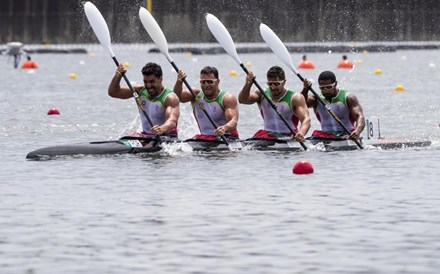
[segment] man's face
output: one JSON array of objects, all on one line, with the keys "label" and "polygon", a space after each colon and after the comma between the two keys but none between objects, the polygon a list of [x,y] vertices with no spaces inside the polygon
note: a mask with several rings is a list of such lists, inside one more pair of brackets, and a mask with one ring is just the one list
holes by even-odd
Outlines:
[{"label": "man's face", "polygon": [[335,96],[335,91],[337,83],[338,82],[333,82],[333,80],[320,80],[319,83],[319,87],[323,96],[325,97],[329,97],[330,98]]},{"label": "man's face", "polygon": [[273,77],[271,78],[267,78],[267,84],[272,94],[276,96],[280,94],[281,94],[284,89],[284,86],[286,81],[285,79],[281,79],[278,77]]},{"label": "man's face", "polygon": [[143,75],[143,80],[145,88],[147,89],[149,94],[152,96],[158,95],[162,90],[162,75],[161,77],[157,77],[154,75]]},{"label": "man's face", "polygon": [[201,88],[206,96],[212,96],[217,92],[219,85],[220,80],[214,77],[216,76],[212,73],[208,73],[210,74],[200,74],[200,84]]}]

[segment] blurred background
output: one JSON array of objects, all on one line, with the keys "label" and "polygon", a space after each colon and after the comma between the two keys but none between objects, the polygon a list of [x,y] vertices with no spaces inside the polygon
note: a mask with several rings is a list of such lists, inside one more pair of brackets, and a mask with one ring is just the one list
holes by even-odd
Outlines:
[{"label": "blurred background", "polygon": [[[102,13],[108,24],[114,43],[131,43],[148,41],[138,16],[139,6],[148,7],[171,43],[185,43],[216,42],[206,26],[204,15],[211,12],[223,22],[236,42],[262,42],[258,29],[259,24],[263,22],[272,28],[284,42],[385,41],[435,41],[440,39],[440,0],[424,0],[418,1],[396,0],[391,1],[375,0],[286,0],[272,1],[250,0],[225,0],[219,1],[197,0],[125,0],[119,1],[93,0],[93,2]],[[86,19],[82,5],[86,1],[72,0],[65,1],[53,0],[1,0],[0,5],[0,43],[19,41],[26,44],[95,43],[96,39]]]}]

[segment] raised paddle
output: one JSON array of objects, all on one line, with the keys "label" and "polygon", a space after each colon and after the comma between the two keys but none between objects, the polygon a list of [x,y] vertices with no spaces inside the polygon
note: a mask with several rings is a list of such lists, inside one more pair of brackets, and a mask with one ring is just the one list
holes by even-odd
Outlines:
[{"label": "raised paddle", "polygon": [[[206,19],[208,27],[214,36],[217,40],[223,47],[228,54],[239,64],[246,74],[249,74],[249,72],[242,62],[238,56],[233,40],[225,26],[221,22],[218,18],[211,14],[207,13],[206,15]],[[295,135],[294,131],[285,118],[279,111],[277,107],[264,91],[255,79],[253,79],[253,84],[258,88],[260,92],[265,98],[281,119],[289,129],[292,134]],[[306,145],[302,142],[300,142],[301,145],[306,151],[307,149]]]},{"label": "raised paddle", "polygon": [[[139,12],[139,16],[142,23],[144,27],[154,42],[161,52],[167,59],[174,68],[176,72],[180,72],[178,68],[171,57],[168,50],[168,44],[165,36],[160,27],[154,18],[148,10],[140,6]],[[199,106],[215,129],[218,127],[206,110],[204,106],[192,89],[188,82],[184,78],[183,80],[185,85],[194,97],[195,101]],[[219,135],[223,141],[231,150],[233,149],[230,144],[227,140],[224,135]]]},{"label": "raised paddle", "polygon": [[[260,33],[262,37],[266,43],[272,50],[278,58],[296,74],[303,83],[305,79],[299,74],[299,73],[294,66],[290,55],[287,49],[283,43],[275,33],[265,24],[261,23],[260,26]],[[309,89],[313,94],[318,101],[322,104],[329,113],[342,127],[349,136],[350,132],[335,113],[332,110],[329,105],[327,105],[317,93],[310,87]],[[363,149],[363,147],[358,140],[353,140],[359,148]]]},{"label": "raised paddle", "polygon": [[[109,30],[104,18],[100,12],[94,4],[90,2],[86,2],[84,5],[84,9],[88,20],[95,34],[103,47],[106,49],[116,65],[119,66],[119,63],[114,54],[111,47],[111,40]],[[130,82],[125,74],[122,74],[125,81],[132,93],[137,105],[144,115],[151,127],[154,126],[152,121],[146,112],[140,101],[139,95],[133,88]],[[156,135],[159,143],[161,142],[159,135]]]}]

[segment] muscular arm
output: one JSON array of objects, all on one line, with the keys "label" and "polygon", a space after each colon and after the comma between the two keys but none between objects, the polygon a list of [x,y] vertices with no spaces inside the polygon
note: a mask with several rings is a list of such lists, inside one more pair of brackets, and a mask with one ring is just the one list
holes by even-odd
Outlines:
[{"label": "muscular arm", "polygon": [[300,122],[300,126],[298,130],[298,132],[295,136],[296,141],[304,141],[304,137],[305,137],[311,125],[311,120],[309,114],[309,113],[305,100],[303,96],[299,94],[297,94],[293,96],[292,100],[292,104],[294,107],[294,111]]},{"label": "muscular arm", "polygon": [[[122,66],[124,65],[119,65],[116,71],[114,76],[111,81],[108,88],[108,95],[114,98],[125,99],[131,98],[133,95],[131,90],[127,87],[122,87],[120,86],[120,82],[122,78],[123,73],[126,73],[126,69]],[[142,87],[138,87],[134,88],[138,93]]]},{"label": "muscular arm", "polygon": [[253,79],[255,79],[255,77],[252,72],[248,72],[250,73],[247,75],[245,84],[240,92],[238,97],[238,101],[242,104],[251,104],[262,101],[261,100],[261,94],[259,90],[256,90],[251,92],[251,88],[253,83]]},{"label": "muscular arm", "polygon": [[[173,91],[177,96],[182,103],[188,102],[192,102],[196,99],[194,97],[189,90],[183,90],[183,87],[182,87],[184,80],[187,76],[185,72],[181,70],[178,73],[177,79],[173,89]],[[193,92],[197,95],[199,91],[200,93],[200,90],[192,88]]]},{"label": "muscular arm", "polygon": [[238,108],[237,100],[235,96],[229,93],[227,93],[223,98],[223,105],[225,109],[225,115],[227,122],[225,125],[221,125],[216,129],[216,133],[222,135],[226,133],[229,133],[235,130],[236,130],[237,126],[239,113]]},{"label": "muscular arm", "polygon": [[308,95],[309,91],[310,87],[311,89],[312,84],[310,80],[305,79],[304,82],[303,89],[301,92],[301,93],[305,99],[305,101],[307,105],[308,108],[313,107],[313,108],[317,106],[317,100],[313,94],[310,96]]},{"label": "muscular arm", "polygon": [[165,107],[166,105],[165,113],[165,122],[161,125],[155,125],[152,129],[152,131],[156,134],[166,134],[170,132],[175,128],[177,127],[177,124],[180,113],[179,104],[179,99],[176,94],[171,93],[173,94],[168,95],[166,99],[165,100]]},{"label": "muscular arm", "polygon": [[355,129],[350,135],[351,140],[352,139],[358,139],[365,126],[365,120],[362,108],[356,96],[352,94],[348,94],[346,98],[350,113],[350,117],[355,123],[356,128]]}]

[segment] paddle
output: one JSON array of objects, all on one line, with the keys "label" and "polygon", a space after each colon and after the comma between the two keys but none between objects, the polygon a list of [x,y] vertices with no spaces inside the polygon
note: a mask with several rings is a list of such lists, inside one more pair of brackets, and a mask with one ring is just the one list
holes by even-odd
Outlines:
[{"label": "paddle", "polygon": [[[167,59],[174,68],[176,72],[180,72],[178,68],[171,57],[168,50],[168,44],[165,36],[160,27],[154,18],[148,10],[140,6],[139,12],[139,16],[142,23],[144,27],[154,42],[161,52]],[[183,80],[184,84],[191,93],[195,100],[206,116],[215,129],[218,127],[206,110],[202,103],[192,89],[188,82],[184,78]],[[230,144],[227,140],[224,135],[220,135],[221,138],[226,145],[232,150]]]},{"label": "paddle", "polygon": [[[246,74],[249,74],[249,72],[242,62],[238,56],[233,40],[228,31],[218,18],[213,15],[208,13],[206,15],[206,19],[208,27],[217,40],[223,47],[228,54],[239,64]],[[294,131],[288,123],[284,116],[280,113],[277,107],[264,91],[255,79],[253,79],[253,84],[258,88],[260,92],[265,98],[281,119],[289,129],[292,134],[295,135]],[[299,142],[305,151],[307,148],[303,142]]]},{"label": "paddle", "polygon": [[[275,33],[265,24],[261,23],[260,26],[260,33],[266,43],[272,50],[278,58],[296,74],[303,83],[305,79],[299,74],[299,73],[294,66],[290,55],[287,49],[283,43]],[[310,87],[309,89],[313,94],[318,101],[322,104],[329,113],[343,128],[348,135],[350,132],[347,128],[337,116],[331,109],[314,90]],[[359,148],[363,149],[363,147],[358,140],[353,140]]]},{"label": "paddle", "polygon": [[[84,5],[84,9],[88,20],[95,34],[103,47],[106,49],[116,65],[119,66],[119,63],[114,54],[111,47],[111,40],[109,30],[104,18],[100,12],[94,4],[90,2],[86,2]],[[146,118],[151,127],[154,127],[153,123],[151,119],[146,112],[140,101],[138,93],[134,90],[130,82],[125,74],[122,74],[123,78],[131,91],[136,102],[138,107],[139,107]],[[156,134],[157,141],[160,143],[162,139]]]}]

